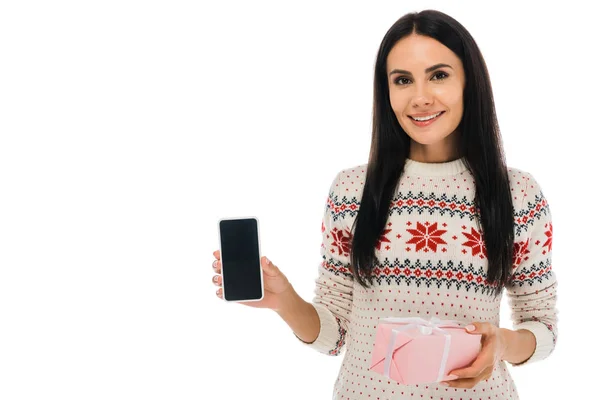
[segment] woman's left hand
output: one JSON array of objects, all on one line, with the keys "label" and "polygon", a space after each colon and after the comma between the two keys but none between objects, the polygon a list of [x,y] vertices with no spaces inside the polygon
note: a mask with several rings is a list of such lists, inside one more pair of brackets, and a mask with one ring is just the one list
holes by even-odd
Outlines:
[{"label": "woman's left hand", "polygon": [[446,381],[441,383],[450,387],[459,388],[472,388],[482,380],[486,380],[490,378],[497,362],[501,361],[508,345],[502,329],[488,322],[475,322],[465,328],[469,334],[482,334],[481,341],[482,347],[477,357],[470,366],[463,368],[454,370],[449,372],[449,376],[456,376],[455,379]]}]

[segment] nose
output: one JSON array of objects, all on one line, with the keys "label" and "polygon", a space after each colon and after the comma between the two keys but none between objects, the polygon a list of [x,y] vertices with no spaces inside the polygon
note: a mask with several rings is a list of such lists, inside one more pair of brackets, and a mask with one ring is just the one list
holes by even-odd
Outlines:
[{"label": "nose", "polygon": [[427,85],[416,85],[416,91],[414,96],[412,100],[412,104],[413,108],[425,107],[431,105],[432,101],[433,103],[432,97],[427,88]]},{"label": "nose", "polygon": [[421,96],[419,97],[415,97],[413,101],[413,108],[426,107],[432,104],[432,102],[431,98],[425,96]]}]

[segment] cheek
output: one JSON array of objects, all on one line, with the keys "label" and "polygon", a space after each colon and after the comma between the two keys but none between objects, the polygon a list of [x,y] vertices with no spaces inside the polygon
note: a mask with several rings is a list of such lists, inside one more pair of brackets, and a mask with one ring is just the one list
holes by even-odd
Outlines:
[{"label": "cheek", "polygon": [[397,92],[391,92],[389,95],[390,104],[394,112],[399,115],[402,113],[406,106],[406,100],[402,95]]},{"label": "cheek", "polygon": [[458,88],[444,88],[437,91],[436,96],[443,104],[451,108],[461,108],[463,103],[462,89]]},{"label": "cheek", "polygon": [[390,102],[391,107],[394,112],[397,112],[398,108],[398,102],[396,98],[393,94],[390,94],[389,100]]}]

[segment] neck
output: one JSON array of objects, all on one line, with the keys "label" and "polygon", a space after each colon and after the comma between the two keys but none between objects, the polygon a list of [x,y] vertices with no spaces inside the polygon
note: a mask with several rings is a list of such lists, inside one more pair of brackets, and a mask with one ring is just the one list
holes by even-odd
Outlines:
[{"label": "neck", "polygon": [[456,131],[449,135],[439,142],[432,144],[425,145],[417,142],[411,139],[409,154],[409,158],[415,161],[427,163],[439,163],[448,162],[459,159],[461,156],[458,147],[458,132]]},{"label": "neck", "polygon": [[407,157],[404,168],[404,172],[408,175],[421,176],[448,176],[457,175],[467,170],[468,168],[463,157],[451,161],[434,163],[417,161]]}]

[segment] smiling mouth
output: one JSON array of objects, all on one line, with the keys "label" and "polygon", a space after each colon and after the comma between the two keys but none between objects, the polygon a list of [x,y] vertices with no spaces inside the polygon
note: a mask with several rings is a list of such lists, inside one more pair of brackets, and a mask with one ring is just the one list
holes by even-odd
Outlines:
[{"label": "smiling mouth", "polygon": [[430,116],[416,117],[416,118],[412,116],[409,115],[409,118],[415,121],[420,122],[424,122],[435,119],[437,117],[443,114],[446,111],[442,111],[437,113],[429,115]]}]

